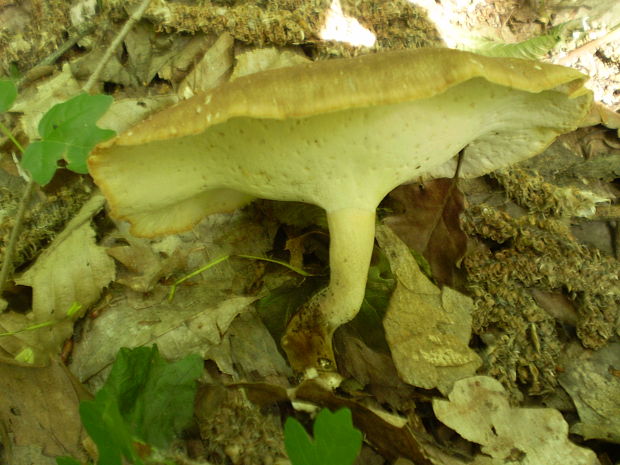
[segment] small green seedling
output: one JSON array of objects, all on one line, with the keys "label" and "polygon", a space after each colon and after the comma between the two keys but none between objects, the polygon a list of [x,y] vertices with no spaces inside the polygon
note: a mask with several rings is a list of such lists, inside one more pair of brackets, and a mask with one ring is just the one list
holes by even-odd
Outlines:
[{"label": "small green seedling", "polygon": [[[156,344],[150,348],[144,347],[120,350],[105,385],[97,392],[94,400],[81,402],[80,415],[86,430],[97,446],[99,456],[98,465],[120,465],[125,462],[137,465],[146,465],[163,462],[157,456],[157,451],[164,451],[192,418],[196,391],[196,381],[203,370],[202,358],[197,355],[190,355],[174,363],[168,363],[160,356]],[[359,453],[362,442],[362,433],[353,427],[351,412],[345,408],[333,413],[327,409],[321,410],[315,420],[312,440],[297,420],[288,417],[285,426],[285,446],[293,465],[351,465]],[[56,465],[82,465],[79,461],[70,457],[57,457]],[[148,452],[140,454],[139,450]]]},{"label": "small green seedling", "polygon": [[[0,338],[9,336],[13,336],[23,332],[32,331],[57,324],[59,320],[47,320],[49,321],[40,322],[17,330],[6,332],[0,332]],[[76,313],[82,309],[82,305],[75,301],[67,310],[65,314],[67,318],[72,318]]]},{"label": "small green seedling", "polygon": [[[37,129],[42,140],[33,142],[24,150],[7,128],[0,124],[0,130],[15,143],[18,148],[23,151],[21,165],[31,176],[36,183],[43,185],[49,183],[58,167],[58,161],[62,159],[66,161],[68,169],[78,173],[84,174],[88,173],[86,162],[88,155],[95,145],[114,136],[116,131],[97,127],[96,123],[107,110],[113,101],[112,96],[81,94],[63,103],[54,105],[42,118]],[[17,88],[12,80],[2,79],[0,83],[0,112],[6,112],[12,107],[17,95]]]},{"label": "small green seedling", "polygon": [[286,450],[293,465],[352,465],[359,453],[362,445],[362,433],[353,426],[351,412],[348,408],[343,408],[333,413],[327,409],[322,409],[316,417],[313,428],[313,439],[309,437],[305,429],[296,419],[289,417],[286,421],[284,430]]},{"label": "small green seedling", "polygon": [[[168,447],[170,443],[189,423],[193,415],[195,394],[197,389],[196,381],[203,371],[203,360],[197,355],[190,355],[179,361],[170,363],[162,359],[156,345],[149,347],[141,347],[132,349],[122,348],[118,354],[106,383],[97,393],[94,400],[81,402],[80,415],[85,428],[97,446],[99,455],[98,465],[121,465],[123,458],[136,465],[149,464],[150,460],[141,456],[136,445],[143,445],[142,449],[149,450],[153,447],[162,450]],[[80,463],[72,458],[58,457],[57,465],[76,465]]]},{"label": "small green seedling", "polygon": [[86,162],[88,155],[95,145],[114,136],[116,131],[106,129],[102,129],[96,126],[96,121],[107,111],[113,100],[111,96],[81,94],[71,99],[54,106],[44,115],[39,124],[38,129],[41,139],[28,145],[23,155],[21,164],[30,174],[35,182],[41,185],[49,183],[57,169],[59,160],[64,159],[67,163],[66,167],[70,170],[83,174],[88,173]]}]

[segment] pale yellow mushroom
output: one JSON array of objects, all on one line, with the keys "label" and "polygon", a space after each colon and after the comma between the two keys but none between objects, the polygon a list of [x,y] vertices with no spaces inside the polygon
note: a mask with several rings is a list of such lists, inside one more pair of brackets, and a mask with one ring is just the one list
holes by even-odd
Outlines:
[{"label": "pale yellow mushroom", "polygon": [[131,222],[131,231],[138,236],[154,236],[187,230],[211,213],[229,211],[257,198],[313,203],[326,209],[330,234],[330,285],[308,302],[289,324],[283,343],[294,369],[334,368],[331,340],[335,329],[355,317],[362,302],[374,238],[375,209],[384,196],[398,185],[417,179],[454,175],[455,155],[465,147],[460,176],[475,177],[542,152],[558,135],[575,129],[591,106],[591,93],[583,87],[586,77],[573,69],[526,60],[486,57],[449,49],[418,49],[312,63],[245,76],[164,110],[95,149],[89,160],[90,171],[109,202],[113,217]]}]

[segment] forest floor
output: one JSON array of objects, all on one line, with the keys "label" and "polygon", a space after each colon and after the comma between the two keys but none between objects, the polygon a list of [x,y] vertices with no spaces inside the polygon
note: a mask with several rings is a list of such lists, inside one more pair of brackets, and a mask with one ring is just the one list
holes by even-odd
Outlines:
[{"label": "forest floor", "polygon": [[[619,141],[620,79],[620,6],[617,1],[499,0],[345,0],[339,8],[327,0],[152,2],[101,70],[96,71],[106,51],[140,1],[0,0],[0,77],[13,77],[20,90],[15,104],[0,119],[22,146],[39,138],[38,122],[49,108],[80,93],[85,81],[96,75],[95,89],[116,100],[98,126],[122,132],[157,110],[241,75],[321,59],[333,59],[392,49],[445,46],[497,54],[519,53],[588,73],[600,122],[560,136],[545,152],[516,166],[473,180],[440,179],[398,187],[380,204],[377,241],[361,316],[335,333],[338,370],[344,381],[336,391],[294,374],[279,343],[291,313],[327,281],[329,243],[324,212],[308,205],[260,200],[231,214],[213,214],[190,231],[151,240],[132,236],[126,224],[111,218],[91,177],[60,169],[48,185],[34,189],[13,261],[14,273],[2,297],[0,312],[0,464],[53,464],[56,456],[73,456],[85,463],[98,455],[81,421],[79,405],[103,386],[120,349],[156,345],[164,358],[175,361],[194,353],[204,359],[191,425],[167,452],[168,463],[241,464],[288,464],[282,424],[291,416],[311,425],[310,411],[347,407],[365,438],[356,465],[557,464],[620,464],[620,270]],[[4,257],[24,186],[16,142],[0,133],[0,256]],[[412,279],[425,284],[432,294],[411,292],[407,307],[390,300],[393,291]],[[419,361],[427,348],[437,356],[438,364]],[[76,301],[82,306],[78,314],[64,314]],[[430,309],[427,314],[409,314],[411,307]]]}]

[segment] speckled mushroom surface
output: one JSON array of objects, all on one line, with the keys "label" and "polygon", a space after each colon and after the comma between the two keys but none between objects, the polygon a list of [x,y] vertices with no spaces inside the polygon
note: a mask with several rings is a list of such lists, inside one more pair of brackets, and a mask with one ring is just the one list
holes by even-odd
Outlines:
[{"label": "speckled mushroom surface", "polygon": [[232,210],[256,198],[301,201],[318,205],[327,211],[330,234],[330,284],[307,304],[290,323],[283,343],[294,369],[333,368],[332,331],[355,316],[362,301],[373,243],[376,206],[393,187],[417,179],[454,175],[456,153],[465,148],[460,176],[475,177],[542,152],[558,135],[575,129],[591,106],[591,93],[583,87],[586,76],[569,68],[525,60],[487,57],[449,49],[417,49],[312,63],[245,76],[162,111],[94,150],[89,162],[91,173],[107,198],[113,216],[130,222],[134,235],[153,236],[187,230],[208,214]]}]

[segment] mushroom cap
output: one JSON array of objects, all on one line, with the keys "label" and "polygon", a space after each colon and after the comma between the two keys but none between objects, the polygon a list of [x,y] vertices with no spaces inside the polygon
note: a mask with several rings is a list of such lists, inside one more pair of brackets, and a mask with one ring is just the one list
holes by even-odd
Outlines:
[{"label": "mushroom cap", "polygon": [[397,185],[423,177],[452,176],[455,170],[454,155],[467,146],[460,174],[467,177],[477,176],[540,153],[560,134],[575,129],[590,107],[592,94],[583,85],[587,77],[574,69],[527,60],[487,57],[450,49],[415,49],[325,61],[272,70],[245,76],[179,103],[151,117],[121,135],[98,146],[88,161],[91,173],[109,201],[113,216],[130,221],[134,234],[150,236],[186,230],[210,213],[232,210],[256,197],[314,203],[330,211],[346,208],[374,209],[380,200]]}]

